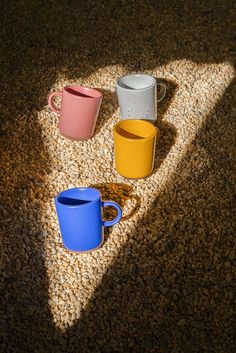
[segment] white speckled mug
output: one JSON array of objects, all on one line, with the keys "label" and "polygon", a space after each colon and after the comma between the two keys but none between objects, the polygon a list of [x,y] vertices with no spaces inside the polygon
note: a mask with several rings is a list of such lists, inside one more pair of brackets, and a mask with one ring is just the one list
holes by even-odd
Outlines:
[{"label": "white speckled mug", "polygon": [[[116,89],[121,115],[121,119],[144,119],[154,123],[157,118],[157,102],[159,102],[164,98],[166,91],[166,85],[161,82],[156,82],[156,79],[154,77],[144,74],[130,74],[132,75],[123,76],[117,80]],[[160,91],[157,95],[157,86],[160,86]]]}]

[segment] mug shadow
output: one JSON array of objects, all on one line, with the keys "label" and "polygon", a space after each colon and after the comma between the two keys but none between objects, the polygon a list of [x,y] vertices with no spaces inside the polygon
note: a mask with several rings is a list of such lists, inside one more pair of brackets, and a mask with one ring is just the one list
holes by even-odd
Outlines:
[{"label": "mug shadow", "polygon": [[107,120],[111,118],[118,108],[118,101],[116,96],[116,92],[114,92],[104,89],[98,88],[94,88],[102,92],[103,96],[99,114],[98,117],[93,137],[97,135],[101,130]]},{"label": "mug shadow", "polygon": [[[127,206],[129,210],[124,216],[123,214],[121,221],[125,221],[131,218],[139,209],[141,204],[141,200],[139,196],[133,193],[133,188],[129,185],[121,183],[100,183],[91,185],[89,186],[100,190],[102,196],[102,200],[109,200],[114,201],[120,205],[122,209]],[[111,220],[115,218],[118,212],[112,207],[104,208],[103,213],[103,218],[106,220]],[[111,231],[112,227],[106,227],[104,230],[105,239],[104,240],[104,244],[105,244]]]},{"label": "mug shadow", "polygon": [[179,86],[177,82],[175,82],[172,80],[164,78],[158,79],[160,78],[155,77],[157,81],[157,82],[161,82],[165,84],[166,86],[166,93],[164,98],[159,102],[157,102],[157,121],[161,120],[163,119],[165,114],[173,101],[176,93],[177,93]]},{"label": "mug shadow", "polygon": [[168,155],[172,147],[175,143],[177,136],[177,131],[174,125],[164,120],[166,114],[172,102],[179,87],[177,83],[171,80],[167,79],[160,79],[156,78],[158,82],[163,82],[166,86],[166,94],[162,101],[157,103],[157,120],[155,125],[160,131],[160,136],[156,143],[155,150],[155,156],[154,167],[153,172],[156,172],[159,168]]}]

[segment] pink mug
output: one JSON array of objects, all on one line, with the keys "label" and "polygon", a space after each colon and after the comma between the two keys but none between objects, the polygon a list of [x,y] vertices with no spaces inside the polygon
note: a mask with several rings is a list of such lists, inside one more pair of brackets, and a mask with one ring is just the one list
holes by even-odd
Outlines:
[{"label": "pink mug", "polygon": [[[59,124],[59,129],[61,134],[65,137],[75,140],[86,140],[92,137],[95,127],[102,99],[102,93],[95,89],[78,86],[72,85],[74,86],[67,86],[63,88],[62,92],[59,91],[51,93],[48,99],[48,103],[52,111],[60,115]],[[61,96],[61,108],[58,110],[54,104],[53,100],[55,96]]]}]

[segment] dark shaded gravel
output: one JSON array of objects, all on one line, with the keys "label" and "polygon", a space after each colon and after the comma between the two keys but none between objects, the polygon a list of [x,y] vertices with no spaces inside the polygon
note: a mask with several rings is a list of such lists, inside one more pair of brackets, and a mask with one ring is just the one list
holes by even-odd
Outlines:
[{"label": "dark shaded gravel", "polygon": [[[232,1],[69,1],[13,1],[1,1],[0,108],[0,122],[1,180],[0,184],[1,240],[1,352],[28,353],[146,352],[165,353],[232,353],[235,349],[235,191],[235,129],[234,40],[233,21],[235,17]],[[115,81],[121,74],[144,71],[166,82],[168,95],[158,107],[158,126],[162,134],[157,146],[154,173],[149,179],[135,181],[126,180],[118,176],[113,166],[112,126],[120,118],[114,91]],[[100,250],[84,256],[67,252],[62,246],[52,196],[67,187],[80,185],[96,185],[101,189],[104,199],[113,198],[123,206],[126,217],[118,226],[106,232],[106,241]],[[46,98],[50,92],[71,83],[85,84],[103,90],[104,98],[96,134],[90,141],[76,143],[64,139],[58,133],[56,116],[48,110]]]}]

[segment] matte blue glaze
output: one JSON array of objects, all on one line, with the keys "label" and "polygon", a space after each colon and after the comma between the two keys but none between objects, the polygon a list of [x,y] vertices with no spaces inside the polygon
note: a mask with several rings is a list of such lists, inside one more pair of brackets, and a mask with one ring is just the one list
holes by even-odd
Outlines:
[{"label": "matte blue glaze", "polygon": [[[102,201],[100,191],[94,188],[81,187],[77,188],[69,189],[58,194],[55,198],[55,202],[58,219],[63,242],[66,248],[73,251],[80,251],[78,252],[89,251],[95,249],[101,245],[103,241],[103,227],[111,226],[119,222],[122,216],[122,211],[120,207],[117,203],[110,201]],[[102,221],[102,208],[107,206],[111,206],[115,207],[117,211],[117,215],[115,219],[111,221]]]}]

